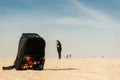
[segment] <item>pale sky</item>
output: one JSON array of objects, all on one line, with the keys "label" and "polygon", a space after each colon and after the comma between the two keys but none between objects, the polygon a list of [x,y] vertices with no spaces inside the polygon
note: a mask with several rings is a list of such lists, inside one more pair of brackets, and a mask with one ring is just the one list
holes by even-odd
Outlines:
[{"label": "pale sky", "polygon": [[31,33],[37,33],[39,34],[45,39],[46,43],[46,57],[57,57],[56,45],[56,41],[57,39],[61,41],[63,49],[62,54],[63,58],[64,57],[68,54],[72,54],[72,57],[92,57],[94,56],[99,57],[103,56],[108,57],[120,57],[120,0],[0,0],[0,38],[1,36],[0,43],[0,57],[16,57],[18,48],[18,44],[20,36],[24,33],[30,32]]}]

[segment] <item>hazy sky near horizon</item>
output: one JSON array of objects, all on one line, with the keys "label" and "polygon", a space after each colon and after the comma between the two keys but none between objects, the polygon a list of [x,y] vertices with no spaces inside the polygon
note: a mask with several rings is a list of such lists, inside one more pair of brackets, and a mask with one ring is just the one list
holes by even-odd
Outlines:
[{"label": "hazy sky near horizon", "polygon": [[61,41],[63,48],[62,54],[64,58],[67,54],[72,54],[73,57],[91,57],[95,56],[99,57],[103,56],[108,57],[120,57],[120,0],[0,0],[0,39],[0,57],[15,57],[17,53],[19,39],[22,33],[27,33],[27,32],[40,34],[46,41],[46,57],[57,57],[56,45],[56,41],[57,39]]}]

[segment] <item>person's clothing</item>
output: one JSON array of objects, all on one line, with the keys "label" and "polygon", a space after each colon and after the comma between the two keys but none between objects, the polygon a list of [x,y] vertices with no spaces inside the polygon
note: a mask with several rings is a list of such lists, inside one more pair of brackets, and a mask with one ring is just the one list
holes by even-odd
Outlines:
[{"label": "person's clothing", "polygon": [[59,59],[61,59],[61,50],[59,48],[57,49],[58,53]]}]

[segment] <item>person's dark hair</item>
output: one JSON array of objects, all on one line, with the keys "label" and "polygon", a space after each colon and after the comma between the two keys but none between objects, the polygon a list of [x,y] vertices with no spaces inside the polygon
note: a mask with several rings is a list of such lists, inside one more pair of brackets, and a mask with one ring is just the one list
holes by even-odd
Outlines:
[{"label": "person's dark hair", "polygon": [[56,41],[60,44],[61,44],[59,40]]}]

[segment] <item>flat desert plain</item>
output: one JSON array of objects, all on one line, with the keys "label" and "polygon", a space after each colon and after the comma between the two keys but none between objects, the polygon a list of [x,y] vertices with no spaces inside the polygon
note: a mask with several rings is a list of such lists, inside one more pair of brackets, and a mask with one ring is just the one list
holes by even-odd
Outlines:
[{"label": "flat desert plain", "polygon": [[66,59],[64,58],[60,60],[56,58],[46,58],[45,64],[44,66],[44,70],[40,71],[30,70],[20,71],[14,70],[16,69],[8,70],[2,70],[2,66],[8,66],[13,64],[14,63],[14,59],[9,58],[1,58],[0,61],[0,80],[120,80],[120,58],[72,58]]}]

